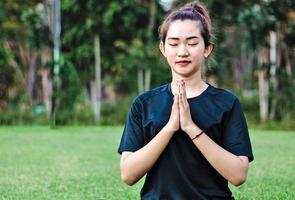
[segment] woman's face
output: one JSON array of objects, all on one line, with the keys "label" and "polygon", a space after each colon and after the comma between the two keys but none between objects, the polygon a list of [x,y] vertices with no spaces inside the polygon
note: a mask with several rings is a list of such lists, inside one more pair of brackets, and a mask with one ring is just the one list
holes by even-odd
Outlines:
[{"label": "woman's face", "polygon": [[212,49],[212,45],[209,45],[206,49],[203,37],[202,37],[198,22],[191,20],[177,20],[172,22],[171,22],[166,36],[165,45],[162,41],[159,48],[166,59],[172,70],[172,73],[174,73],[181,77],[189,77],[197,73],[201,74],[200,71],[204,59],[210,55]]}]

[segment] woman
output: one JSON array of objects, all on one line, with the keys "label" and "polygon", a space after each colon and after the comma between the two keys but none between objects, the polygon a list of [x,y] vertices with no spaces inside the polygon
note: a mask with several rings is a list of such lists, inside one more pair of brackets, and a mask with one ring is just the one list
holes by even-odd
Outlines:
[{"label": "woman", "polygon": [[144,93],[135,98],[131,107],[125,126],[118,152],[122,154],[120,164],[122,180],[129,185],[133,185],[146,174],[145,182],[141,192],[141,199],[233,199],[231,192],[228,187],[228,181],[235,186],[241,185],[246,179],[248,168],[248,163],[253,160],[252,151],[246,121],[239,102],[236,96],[226,90],[215,88],[202,80],[202,66],[213,50],[213,46],[210,42],[211,34],[211,25],[210,18],[204,6],[196,3],[190,3],[170,13],[160,27],[160,49],[171,68],[172,76],[172,82]]}]

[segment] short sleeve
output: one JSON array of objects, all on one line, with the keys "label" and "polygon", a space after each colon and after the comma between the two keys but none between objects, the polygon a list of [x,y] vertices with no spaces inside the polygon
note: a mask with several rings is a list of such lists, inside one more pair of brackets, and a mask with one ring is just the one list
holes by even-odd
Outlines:
[{"label": "short sleeve", "polygon": [[118,153],[123,153],[121,152],[128,151],[133,152],[139,149],[143,146],[144,146],[144,140],[142,122],[142,114],[141,109],[142,111],[141,103],[138,97],[133,102],[129,111],[128,115],[123,132],[118,150]]},{"label": "short sleeve", "polygon": [[223,127],[222,144],[223,148],[224,148],[230,152],[238,156],[247,156],[250,162],[254,159],[247,125],[246,120],[241,107],[240,103],[238,99],[235,99],[232,108],[226,113],[225,114],[223,121]]}]

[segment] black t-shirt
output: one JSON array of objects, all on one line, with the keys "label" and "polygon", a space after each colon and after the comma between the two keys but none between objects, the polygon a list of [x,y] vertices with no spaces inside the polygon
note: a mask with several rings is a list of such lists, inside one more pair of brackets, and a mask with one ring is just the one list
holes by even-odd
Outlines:
[{"label": "black t-shirt", "polygon": [[[160,199],[165,200],[221,199],[232,199],[231,192],[228,187],[228,181],[219,174],[209,163],[194,144],[187,134],[180,130],[174,134],[167,146],[151,169],[147,173],[144,185],[141,191],[141,199],[156,200]],[[210,85],[203,93],[198,96],[188,99],[192,118],[194,122],[200,129],[204,130],[207,135],[219,145],[233,154],[247,156],[251,162],[253,157],[246,121],[239,102],[236,96],[225,90],[216,88]],[[173,102],[173,97],[170,84],[167,84],[144,93],[135,98],[128,115],[118,151],[120,153],[127,151],[133,152],[145,146],[165,125],[169,119]]]}]

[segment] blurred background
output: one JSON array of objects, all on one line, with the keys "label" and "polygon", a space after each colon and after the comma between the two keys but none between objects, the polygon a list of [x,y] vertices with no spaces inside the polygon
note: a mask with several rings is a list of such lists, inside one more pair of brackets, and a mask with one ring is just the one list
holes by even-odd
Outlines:
[{"label": "blurred background", "polygon": [[[47,0],[0,0],[0,125],[42,125],[46,124],[59,125],[118,125],[123,124],[133,98],[142,92],[171,81],[170,69],[160,54],[159,50],[158,28],[168,11],[189,1],[156,0]],[[205,66],[204,79],[213,85],[232,90],[240,99],[250,127],[260,127],[286,129],[295,129],[295,63],[295,0],[208,0],[204,1],[212,18],[215,48],[211,59]]]}]

